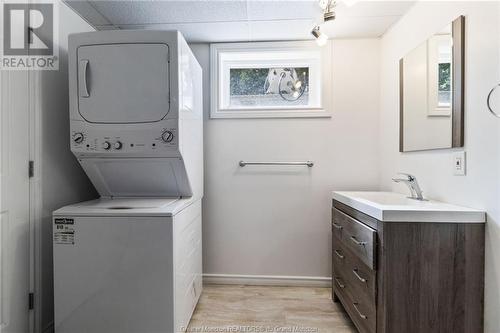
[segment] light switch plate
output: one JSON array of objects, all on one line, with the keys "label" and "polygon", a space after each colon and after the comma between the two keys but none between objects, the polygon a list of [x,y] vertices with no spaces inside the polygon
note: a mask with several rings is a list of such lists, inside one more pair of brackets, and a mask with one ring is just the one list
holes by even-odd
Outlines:
[{"label": "light switch plate", "polygon": [[453,161],[454,175],[461,176],[467,175],[466,174],[466,155],[465,151],[458,151],[460,152],[455,152],[453,155]]}]

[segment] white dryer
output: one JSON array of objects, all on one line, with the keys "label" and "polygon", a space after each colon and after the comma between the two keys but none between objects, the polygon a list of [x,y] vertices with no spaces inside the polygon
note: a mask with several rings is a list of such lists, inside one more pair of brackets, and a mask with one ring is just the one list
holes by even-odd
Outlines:
[{"label": "white dryer", "polygon": [[76,34],[69,37],[70,140],[72,151],[100,194],[101,199],[64,207],[53,213],[55,333],[171,333],[185,330],[202,290],[201,235],[201,201],[203,190],[202,70],[182,36],[178,31],[120,30]]},{"label": "white dryer", "polygon": [[71,149],[94,185],[101,195],[107,197],[167,197],[187,196],[202,197],[203,191],[202,69],[179,31],[114,30],[75,34],[69,36],[69,73]]}]

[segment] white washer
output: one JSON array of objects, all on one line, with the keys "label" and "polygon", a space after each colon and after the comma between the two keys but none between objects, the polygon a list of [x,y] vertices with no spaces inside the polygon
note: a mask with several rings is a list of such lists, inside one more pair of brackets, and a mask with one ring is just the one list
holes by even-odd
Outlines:
[{"label": "white washer", "polygon": [[68,206],[54,212],[54,226],[53,230],[54,248],[55,321],[56,332],[129,333],[171,333],[185,330],[202,291],[201,252],[201,200],[179,199],[129,199],[101,199]]}]

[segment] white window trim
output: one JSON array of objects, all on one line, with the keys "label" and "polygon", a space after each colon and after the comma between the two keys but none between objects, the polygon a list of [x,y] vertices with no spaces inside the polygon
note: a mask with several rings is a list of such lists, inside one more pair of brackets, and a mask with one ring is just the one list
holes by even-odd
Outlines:
[{"label": "white window trim", "polygon": [[442,63],[450,63],[451,75],[453,80],[453,65],[451,50],[447,59],[442,59],[442,55],[438,53],[439,43],[442,40],[449,40],[451,35],[452,34],[445,34],[439,35],[439,34],[432,37],[426,42],[427,52],[427,60],[426,64],[427,68],[427,88],[428,110],[427,115],[430,117],[451,117],[453,100],[453,88],[451,91],[450,102],[450,106],[439,106],[439,91],[438,87],[439,81],[439,65]]},{"label": "white window trim", "polygon": [[[331,96],[332,68],[331,61],[332,47],[330,42],[323,47],[319,48],[314,41],[301,41],[297,42],[268,42],[234,43],[223,43],[211,44],[210,49],[210,72],[211,94],[211,104],[210,117],[214,119],[227,118],[298,118],[331,117]],[[221,55],[233,52],[238,53],[246,52],[283,52],[290,51],[300,53],[315,51],[320,53],[316,60],[316,64],[312,61],[305,64],[304,59],[299,57],[296,61],[288,59],[284,60],[295,66],[303,65],[316,66],[317,70],[313,75],[317,75],[316,84],[321,86],[320,96],[318,98],[318,105],[313,107],[307,106],[274,107],[252,108],[248,109],[242,108],[237,108],[226,109],[222,104],[224,91],[219,86],[220,78],[227,69],[228,64],[222,63]],[[254,65],[260,64],[265,65],[279,65],[271,60],[263,62],[256,59]],[[228,61],[229,65],[234,65],[234,62]],[[244,67],[250,67],[247,62]]]}]

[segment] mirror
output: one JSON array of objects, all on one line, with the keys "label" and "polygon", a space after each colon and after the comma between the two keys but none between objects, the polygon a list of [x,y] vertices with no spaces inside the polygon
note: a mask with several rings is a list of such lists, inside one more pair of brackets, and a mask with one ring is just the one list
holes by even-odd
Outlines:
[{"label": "mirror", "polygon": [[400,151],[403,152],[436,149],[463,147],[464,143],[464,26],[465,17],[461,16],[432,36],[400,60]]}]

